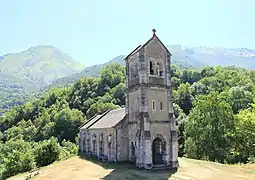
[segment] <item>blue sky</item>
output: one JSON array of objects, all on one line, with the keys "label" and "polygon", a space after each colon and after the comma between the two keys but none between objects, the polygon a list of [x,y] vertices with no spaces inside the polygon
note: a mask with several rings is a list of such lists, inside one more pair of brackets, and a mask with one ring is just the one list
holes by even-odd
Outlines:
[{"label": "blue sky", "polygon": [[140,44],[146,41],[152,35],[151,28],[156,28],[157,34],[165,44],[178,44],[192,46],[201,46],[234,47],[251,48],[255,49],[255,1],[251,0],[152,0],[43,0],[13,0],[7,1],[1,0],[0,5],[1,9],[0,14],[0,56],[8,53],[19,52],[32,46],[41,45],[53,45],[72,56],[76,60],[83,62],[86,66],[94,64],[103,63],[113,58],[118,55],[129,53]]}]

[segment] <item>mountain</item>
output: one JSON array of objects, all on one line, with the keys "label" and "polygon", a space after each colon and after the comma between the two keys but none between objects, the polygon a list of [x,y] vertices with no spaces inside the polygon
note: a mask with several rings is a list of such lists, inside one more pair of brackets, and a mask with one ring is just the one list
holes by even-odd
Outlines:
[{"label": "mountain", "polygon": [[[83,65],[74,60],[68,55],[62,52],[58,49],[52,46],[44,46],[40,46],[32,47],[22,52],[14,54],[10,54],[0,57],[0,100],[6,99],[0,102],[0,109],[6,107],[21,103],[22,98],[24,102],[24,97],[28,97],[28,91],[34,91],[39,89],[43,90],[66,85],[70,85],[83,77],[87,77],[91,76],[98,77],[102,69],[107,65],[113,63],[120,63],[121,65],[125,65],[125,61],[123,60],[126,55],[120,55],[105,63],[83,68]],[[184,47],[180,45],[167,45],[168,48],[172,54],[171,62],[182,68],[201,68],[205,66],[236,66],[248,69],[255,69],[255,50],[243,48],[235,48],[231,49],[223,48],[216,48],[203,46],[199,47]],[[15,99],[15,101],[10,101],[10,99]]]},{"label": "mountain", "polygon": [[55,80],[72,74],[80,72],[84,67],[83,65],[76,61],[68,55],[64,53],[58,49],[52,46],[40,45],[28,49],[19,53],[14,53],[5,55],[0,57],[0,116],[2,110],[9,109],[7,108],[16,104],[22,104],[30,95],[32,91],[36,91],[40,88],[42,88],[49,84]]},{"label": "mountain", "polygon": [[168,47],[173,54],[173,60],[178,60],[176,61],[182,60],[187,63],[188,63],[194,67],[213,66],[235,66],[244,68],[249,69],[255,69],[255,50],[251,49],[243,48],[236,48],[228,49],[230,48],[209,47],[203,46],[199,47],[195,47],[185,48],[181,46],[168,46]]},{"label": "mountain", "polygon": [[1,57],[0,64],[0,76],[3,74],[8,74],[21,80],[28,81],[26,82],[34,85],[32,86],[41,87],[46,85],[59,78],[73,74],[81,71],[85,67],[73,59],[68,55],[64,53],[58,49],[52,46],[40,45],[41,46],[32,47],[26,50],[19,53],[8,54]]},{"label": "mountain", "polygon": [[[172,54],[171,63],[175,64],[181,68],[201,68],[205,66],[235,66],[242,67],[248,69],[255,69],[255,50],[248,49],[242,48],[231,49],[223,48],[201,47],[184,47],[180,45],[167,45],[168,48]],[[122,65],[126,65],[124,59],[125,55],[120,55],[103,64],[94,65],[86,68],[79,73],[73,74],[69,76],[58,79],[49,85],[48,88],[58,86],[62,86],[65,84],[72,84],[79,79],[83,77],[93,76],[95,77],[99,76],[101,71],[107,64],[114,63],[118,63]]]},{"label": "mountain", "polygon": [[103,64],[93,65],[85,68],[80,72],[72,75],[57,79],[57,80],[53,82],[45,88],[49,89],[53,87],[60,87],[64,85],[76,83],[75,82],[78,80],[83,77],[99,77],[101,72],[103,68],[109,64],[116,63],[118,63],[124,66],[125,64],[124,60],[123,60],[125,56],[124,55],[120,55]]}]

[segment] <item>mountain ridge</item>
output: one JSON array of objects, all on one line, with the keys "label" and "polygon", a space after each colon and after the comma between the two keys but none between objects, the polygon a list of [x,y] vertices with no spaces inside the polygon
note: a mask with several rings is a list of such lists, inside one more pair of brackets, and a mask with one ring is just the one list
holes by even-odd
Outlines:
[{"label": "mountain ridge", "polygon": [[[192,47],[183,46],[178,44],[176,45],[166,45],[169,50],[172,54],[171,63],[176,65],[182,68],[201,68],[205,66],[236,66],[248,69],[255,69],[255,49],[241,48],[225,48],[204,46]],[[99,76],[102,69],[107,65],[113,63],[118,63],[122,65],[125,65],[124,57],[127,55],[118,55],[111,60],[105,63],[92,65],[84,68],[81,72],[73,74],[72,75],[60,78],[50,84],[47,88],[58,86],[62,86],[66,84],[72,84],[79,79],[83,77],[95,76]],[[248,57],[242,55],[242,51],[249,55]],[[254,62],[244,62],[248,59],[252,59]]]},{"label": "mountain ridge", "polygon": [[0,114],[7,109],[12,106],[17,104],[21,104],[34,92],[48,85],[58,78],[64,77],[81,71],[85,66],[80,63],[67,54],[62,52],[61,50],[50,45],[37,45],[39,46],[34,46],[20,52],[16,53],[7,53],[6,55],[0,56]]},{"label": "mountain ridge", "polygon": [[[39,46],[34,46],[18,53],[10,53],[0,57],[0,116],[1,114],[1,109],[5,111],[10,107],[16,104],[22,104],[26,99],[30,97],[32,92],[41,92],[56,87],[68,86],[74,83],[81,78],[90,76],[99,77],[102,69],[109,64],[116,63],[123,65],[125,65],[125,61],[123,60],[126,55],[119,55],[107,62],[86,67],[79,62],[74,60],[71,56],[63,52],[59,49],[51,45],[37,45]],[[197,47],[190,47],[179,45],[166,45],[172,54],[171,63],[183,68],[201,68],[205,66],[237,66],[249,69],[255,69],[255,50],[246,48],[224,48],[203,46]]]},{"label": "mountain ridge", "polygon": [[72,57],[67,54],[62,52],[61,50],[50,45],[37,45],[39,46],[34,46],[27,49],[18,53],[11,53],[1,56],[0,67],[0,73],[11,74],[16,77],[23,79],[31,80],[35,82],[40,86],[43,86],[59,78],[72,74],[76,73],[81,71],[85,66],[79,62],[74,60]]}]

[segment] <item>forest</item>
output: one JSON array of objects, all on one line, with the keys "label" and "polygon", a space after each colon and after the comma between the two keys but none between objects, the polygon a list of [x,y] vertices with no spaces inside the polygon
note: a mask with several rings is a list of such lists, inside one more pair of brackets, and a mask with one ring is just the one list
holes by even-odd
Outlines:
[{"label": "forest", "polygon": [[[76,82],[73,86],[58,88],[48,90],[41,96],[27,101],[23,105],[18,105],[10,109],[0,117],[0,179],[5,179],[8,177],[30,170],[34,168],[48,165],[56,161],[67,158],[78,153],[77,140],[78,128],[87,120],[96,114],[100,114],[110,109],[114,109],[125,105],[125,67],[118,64],[109,64],[102,71],[100,77],[90,77],[82,78]],[[174,115],[176,119],[178,127],[179,157],[184,156],[191,158],[231,164],[236,163],[255,163],[255,71],[234,67],[212,67],[208,66],[201,69],[180,69],[175,65],[171,65],[171,77],[173,91],[174,107]]]}]

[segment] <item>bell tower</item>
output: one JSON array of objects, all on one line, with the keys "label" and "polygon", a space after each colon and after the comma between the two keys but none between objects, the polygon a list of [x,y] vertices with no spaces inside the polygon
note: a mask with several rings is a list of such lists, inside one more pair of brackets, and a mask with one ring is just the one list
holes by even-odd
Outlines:
[{"label": "bell tower", "polygon": [[170,64],[171,54],[164,44],[159,39],[156,34],[156,30],[154,28],[152,36],[144,45],[140,45],[125,58],[126,64],[126,114],[128,127],[129,145],[129,160],[134,161],[138,167],[149,169],[159,166],[162,167],[169,167],[174,168],[178,167],[178,144],[175,119],[173,117],[173,106],[171,85],[170,76]]}]

